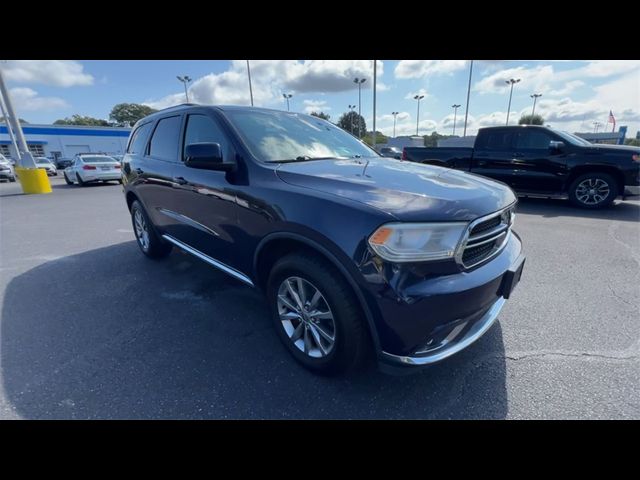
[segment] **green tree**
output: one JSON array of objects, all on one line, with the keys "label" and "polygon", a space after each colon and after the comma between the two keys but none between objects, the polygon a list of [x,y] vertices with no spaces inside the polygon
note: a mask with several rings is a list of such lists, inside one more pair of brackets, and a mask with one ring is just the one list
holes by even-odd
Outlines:
[{"label": "green tree", "polygon": [[112,124],[105,120],[81,115],[75,114],[70,118],[68,117],[63,119],[59,119],[54,122],[54,125],[73,125],[96,126],[112,126]]},{"label": "green tree", "polygon": [[[376,145],[382,145],[387,143],[388,141],[388,137],[378,131],[376,131]],[[370,146],[374,145],[373,144],[373,132],[369,131],[363,138],[362,140]]]},{"label": "green tree", "polygon": [[438,141],[442,139],[450,138],[452,136],[450,135],[444,135],[440,134],[435,131],[429,135],[425,135],[423,136],[424,140],[424,146],[427,147],[437,147],[438,145]]},{"label": "green tree", "polygon": [[544,125],[544,121],[543,117],[537,114],[535,115],[527,114],[529,115],[522,115],[520,119],[519,120],[519,125]]},{"label": "green tree", "polygon": [[628,138],[626,139],[625,140],[625,145],[634,146],[640,147],[640,139],[632,138]]},{"label": "green tree", "polygon": [[[366,129],[366,123],[363,117],[354,111],[350,111],[343,114],[339,119],[337,125],[346,131],[358,136],[358,131],[365,135]],[[360,126],[360,130],[358,130],[358,126]]]},{"label": "green tree", "polygon": [[315,116],[322,119],[329,121],[330,119],[330,115],[326,114],[323,112],[316,112],[314,111],[310,113],[311,116]]},{"label": "green tree", "polygon": [[110,113],[109,118],[118,124],[128,126],[133,126],[137,121],[146,116],[157,111],[154,109],[146,105],[131,103],[120,103],[113,107]]},{"label": "green tree", "polygon": [[[19,123],[23,124],[27,124],[30,123],[21,118],[19,118]],[[5,117],[3,116],[1,117],[0,118],[0,123],[7,123]]]}]

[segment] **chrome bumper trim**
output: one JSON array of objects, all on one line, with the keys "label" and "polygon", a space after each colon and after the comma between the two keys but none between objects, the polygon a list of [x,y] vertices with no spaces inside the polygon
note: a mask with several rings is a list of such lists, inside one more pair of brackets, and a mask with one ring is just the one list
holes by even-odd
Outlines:
[{"label": "chrome bumper trim", "polygon": [[438,350],[423,356],[400,356],[381,351],[383,360],[387,360],[392,363],[410,366],[419,366],[432,364],[443,360],[468,347],[486,333],[495,322],[506,300],[501,296],[490,308],[481,319],[477,321],[464,337],[455,343],[449,344]]}]

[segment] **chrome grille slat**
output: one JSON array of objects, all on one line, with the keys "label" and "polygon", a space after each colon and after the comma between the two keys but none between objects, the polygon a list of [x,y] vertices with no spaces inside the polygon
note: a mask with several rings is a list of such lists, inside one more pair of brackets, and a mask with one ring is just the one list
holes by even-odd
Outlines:
[{"label": "chrome grille slat", "polygon": [[475,220],[471,222],[466,231],[464,238],[456,255],[456,261],[466,269],[472,268],[491,259],[499,253],[506,244],[510,235],[510,231],[512,223],[512,215],[515,205],[512,205],[506,208]]}]

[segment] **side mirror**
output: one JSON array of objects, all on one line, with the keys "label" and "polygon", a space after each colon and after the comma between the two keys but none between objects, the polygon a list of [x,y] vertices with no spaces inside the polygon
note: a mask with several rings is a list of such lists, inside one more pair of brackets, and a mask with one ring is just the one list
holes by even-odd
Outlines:
[{"label": "side mirror", "polygon": [[234,168],[234,164],[230,163],[224,163],[221,148],[219,143],[193,143],[186,146],[186,152],[185,165],[192,168],[212,170],[219,170],[228,171]]},{"label": "side mirror", "polygon": [[561,141],[550,141],[549,148],[552,153],[558,153],[563,151],[565,147],[565,143]]}]

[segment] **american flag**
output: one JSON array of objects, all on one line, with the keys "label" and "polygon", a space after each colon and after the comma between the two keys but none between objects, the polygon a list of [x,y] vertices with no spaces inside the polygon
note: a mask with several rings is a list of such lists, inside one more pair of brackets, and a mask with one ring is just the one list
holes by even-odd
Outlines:
[{"label": "american flag", "polygon": [[612,132],[616,130],[615,129],[616,121],[614,116],[611,110],[610,111],[608,121],[607,123],[613,123],[613,128]]}]

